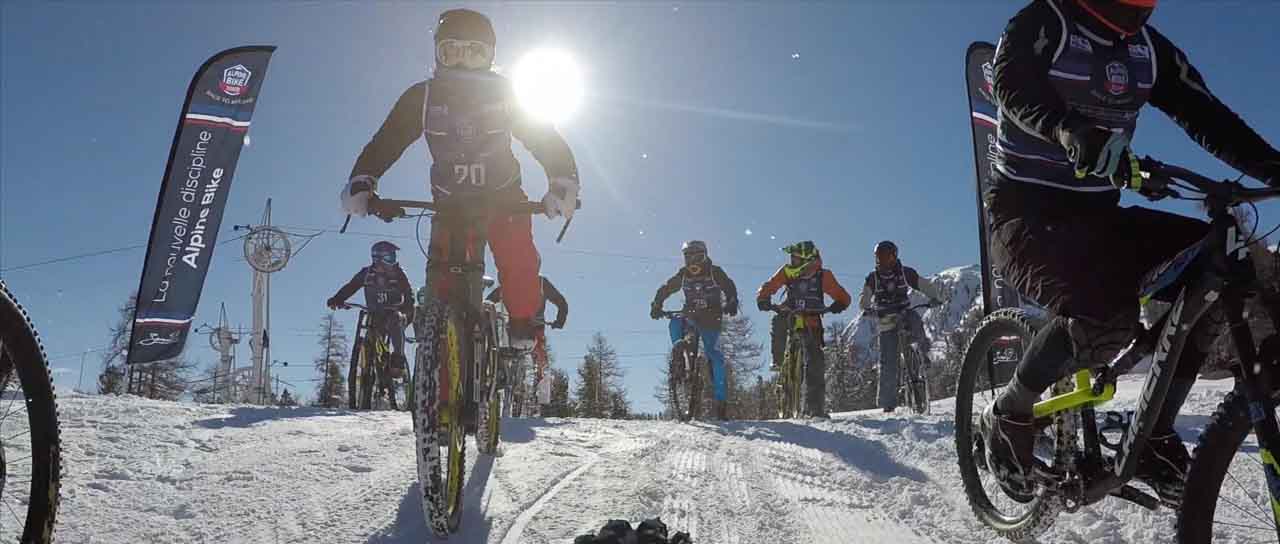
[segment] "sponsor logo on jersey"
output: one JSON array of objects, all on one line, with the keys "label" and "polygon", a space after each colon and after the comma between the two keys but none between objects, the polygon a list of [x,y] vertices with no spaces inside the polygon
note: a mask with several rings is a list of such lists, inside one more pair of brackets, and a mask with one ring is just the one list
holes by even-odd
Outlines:
[{"label": "sponsor logo on jersey", "polygon": [[1130,57],[1137,59],[1150,59],[1150,49],[1147,45],[1131,44],[1128,47]]},{"label": "sponsor logo on jersey", "polygon": [[1122,62],[1114,61],[1107,64],[1105,68],[1106,80],[1106,89],[1109,94],[1117,96],[1124,94],[1129,90],[1129,76],[1128,67]]},{"label": "sponsor logo on jersey", "polygon": [[[1071,48],[1080,50],[1091,54],[1093,51],[1092,47],[1088,39],[1083,36],[1075,34],[1071,34],[1069,38],[1069,43]],[[1132,55],[1132,48],[1131,53]]]}]

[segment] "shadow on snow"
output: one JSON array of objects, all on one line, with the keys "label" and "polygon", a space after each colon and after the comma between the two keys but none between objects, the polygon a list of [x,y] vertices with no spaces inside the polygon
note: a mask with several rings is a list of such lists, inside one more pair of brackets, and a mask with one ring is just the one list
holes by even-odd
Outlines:
[{"label": "shadow on snow", "polygon": [[845,433],[828,431],[805,425],[782,421],[763,421],[759,422],[728,422],[717,426],[724,432],[755,440],[768,440],[784,444],[789,444],[832,454],[848,465],[869,473],[877,480],[886,480],[896,477],[902,477],[918,482],[926,482],[930,479],[925,473],[916,468],[904,465],[892,458],[884,444]]},{"label": "shadow on snow", "polygon": [[[494,457],[486,455],[475,456],[472,452],[468,458],[474,462],[463,490],[463,510],[458,531],[450,536],[446,541],[452,544],[486,544],[493,529],[493,520],[487,516],[487,504],[482,503],[487,485],[493,469]],[[435,538],[428,526],[423,509],[421,489],[416,479],[408,485],[399,507],[395,520],[389,525],[367,539],[367,544],[420,544],[424,542],[447,542]]]}]

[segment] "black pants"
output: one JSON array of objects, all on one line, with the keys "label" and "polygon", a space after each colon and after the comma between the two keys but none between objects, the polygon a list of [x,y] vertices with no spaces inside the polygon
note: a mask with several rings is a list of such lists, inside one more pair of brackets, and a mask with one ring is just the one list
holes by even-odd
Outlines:
[{"label": "black pants", "polygon": [[[809,327],[809,333],[802,336],[808,356],[808,364],[805,369],[806,397],[805,413],[811,415],[825,414],[825,366],[823,332],[821,324],[816,327]],[[771,321],[771,351],[776,363],[780,367],[785,354],[786,344],[789,328],[794,325],[794,317],[776,314]]]},{"label": "black pants", "polygon": [[[1138,321],[1138,289],[1148,271],[1208,235],[1208,224],[1196,219],[1140,207],[1111,207],[1075,214],[1005,213],[993,207],[999,225],[991,235],[991,256],[1001,266],[1004,278],[1023,295],[1031,298],[1058,316],[1038,333],[1017,369],[1017,380],[1032,391],[1042,391],[1067,372],[1067,362],[1093,352],[1089,337],[1113,343]],[[1206,357],[1207,342],[1189,342],[1178,365],[1175,381],[1187,390]],[[1170,393],[1163,409],[1169,426],[1185,398],[1185,394]],[[1216,315],[1197,323],[1197,337],[1211,336]],[[1081,366],[1107,363],[1100,357],[1076,362]]]}]

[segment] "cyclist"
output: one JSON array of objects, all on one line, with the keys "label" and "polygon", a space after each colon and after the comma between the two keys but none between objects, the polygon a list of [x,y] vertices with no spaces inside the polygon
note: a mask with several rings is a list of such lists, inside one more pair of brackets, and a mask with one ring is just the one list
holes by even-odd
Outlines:
[{"label": "cyclist", "polygon": [[921,317],[916,311],[907,309],[909,305],[909,289],[914,289],[929,297],[931,305],[936,305],[941,297],[941,290],[926,278],[920,276],[916,270],[901,263],[898,259],[898,248],[894,242],[887,240],[877,243],[874,249],[875,269],[867,275],[859,301],[859,307],[864,311],[879,310],[893,312],[899,321],[886,323],[882,317],[880,324],[880,378],[878,394],[878,404],[886,414],[893,412],[897,406],[899,347],[897,326],[907,327],[915,341],[924,365],[929,366],[927,338]]},{"label": "cyclist", "polygon": [[[762,311],[772,311],[771,297],[781,288],[786,287],[785,301],[782,306],[789,309],[815,311],[824,309],[837,314],[847,309],[851,302],[851,296],[840,284],[832,272],[823,268],[820,254],[813,241],[804,241],[781,248],[789,256],[790,262],[782,267],[757,290],[757,306]],[[812,417],[829,417],[825,408],[825,388],[824,331],[820,315],[809,315],[804,317],[811,341],[805,347],[809,354],[809,363],[804,379],[807,385],[805,412]],[[782,312],[773,317],[771,325],[772,371],[780,370],[790,326],[794,323]],[[825,303],[824,294],[834,300],[829,307]]]},{"label": "cyclist", "polygon": [[384,333],[388,336],[391,353],[389,375],[394,378],[400,378],[407,367],[407,361],[404,352],[404,328],[412,319],[414,312],[412,289],[406,274],[397,262],[398,246],[388,241],[378,241],[371,248],[372,264],[359,271],[326,302],[330,310],[346,306],[346,300],[363,287],[368,315],[367,329],[370,334]]},{"label": "cyclist", "polygon": [[[1051,384],[1069,371],[1069,360],[1084,365],[1105,364],[1131,340],[1139,310],[1132,300],[1146,271],[1199,240],[1208,232],[1206,222],[1140,207],[1119,208],[1119,188],[1142,189],[1134,155],[1128,149],[1141,106],[1148,102],[1169,116],[1206,150],[1240,171],[1274,185],[1280,182],[1280,154],[1213,94],[1185,54],[1147,22],[1156,0],[1035,0],[1013,17],[1005,29],[993,63],[993,89],[999,108],[997,153],[993,183],[984,198],[990,215],[992,254],[1009,283],[1056,314],[1034,337],[1012,380],[979,420],[990,466],[1009,496],[1029,501],[1033,490],[1033,405]],[[1143,449],[1137,475],[1169,503],[1180,500],[1188,455],[1172,424],[1188,394],[1222,316],[1220,312],[1202,319],[1186,348],[1149,441]]]},{"label": "cyclist", "polygon": [[[569,147],[552,125],[534,121],[518,108],[511,83],[492,69],[497,38],[488,17],[468,9],[454,9],[442,13],[434,34],[436,67],[430,79],[413,85],[403,93],[382,125],[358,157],[341,195],[343,210],[359,217],[369,213],[369,201],[376,195],[378,180],[411,144],[425,137],[431,159],[430,180],[433,196],[437,203],[453,203],[461,207],[500,208],[503,204],[521,202],[527,198],[521,186],[520,167],[511,149],[511,137],[521,140],[546,171],[550,187],[542,200],[548,217],[573,217],[580,187],[576,165]],[[510,332],[514,344],[526,348],[533,347],[533,319],[540,304],[538,271],[541,262],[532,238],[531,217],[493,212],[486,228],[500,282],[507,287],[506,304],[511,316]],[[459,226],[443,222],[438,215],[433,218],[427,270],[428,282],[436,296],[442,296],[448,288],[441,262],[447,255],[448,231]]]},{"label": "cyclist", "polygon": [[[555,320],[549,324],[552,329],[562,329],[566,322],[568,311],[568,305],[566,300],[559,290],[544,276],[540,276],[543,299],[542,305],[536,313],[534,334],[535,342],[532,353],[536,365],[535,388],[539,404],[549,404],[551,384],[545,373],[548,362],[546,350],[545,332],[541,324],[545,323],[546,303],[550,302],[557,307],[557,315]],[[496,304],[502,302],[502,287],[498,286],[489,293],[485,299]]]},{"label": "cyclist", "polygon": [[682,245],[684,265],[658,289],[651,304],[651,317],[656,320],[663,317],[662,308],[664,301],[677,291],[682,291],[685,299],[684,309],[685,319],[671,319],[669,328],[672,344],[683,338],[686,324],[693,326],[700,334],[711,368],[713,391],[716,404],[716,417],[722,420],[727,419],[727,380],[724,364],[724,356],[718,343],[722,328],[722,314],[736,316],[739,308],[737,286],[719,266],[715,265],[709,257],[706,243],[700,240],[691,240]]}]

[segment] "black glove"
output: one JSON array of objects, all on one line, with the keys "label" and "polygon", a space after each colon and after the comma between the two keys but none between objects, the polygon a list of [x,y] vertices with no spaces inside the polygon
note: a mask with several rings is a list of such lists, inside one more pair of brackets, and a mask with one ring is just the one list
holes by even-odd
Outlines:
[{"label": "black glove", "polygon": [[768,299],[757,299],[757,308],[763,312],[767,312],[771,310],[771,301]]},{"label": "black glove", "polygon": [[661,306],[657,304],[651,305],[650,317],[655,320],[661,319],[663,316],[663,311]]},{"label": "black glove", "polygon": [[557,316],[557,319],[550,324],[550,328],[558,330],[561,329],[565,326],[565,322],[564,316]]},{"label": "black glove", "polygon": [[331,310],[335,310],[342,306],[343,306],[343,302],[337,299],[337,297],[330,297],[326,302],[327,307]]},{"label": "black glove", "polygon": [[841,313],[848,308],[848,304],[840,301],[835,301],[828,307],[829,313],[837,314]]},{"label": "black glove", "polygon": [[[1072,112],[1056,130],[1057,140],[1066,151],[1069,159],[1073,164],[1077,179],[1090,175],[1111,179],[1121,165],[1129,163],[1128,152],[1130,137],[1126,132],[1115,132],[1098,126],[1091,120]],[[1117,180],[1112,180],[1113,186]]]},{"label": "black glove", "polygon": [[732,299],[728,301],[727,300],[724,310],[725,313],[730,316],[737,316],[739,309],[739,304],[737,299]]}]

